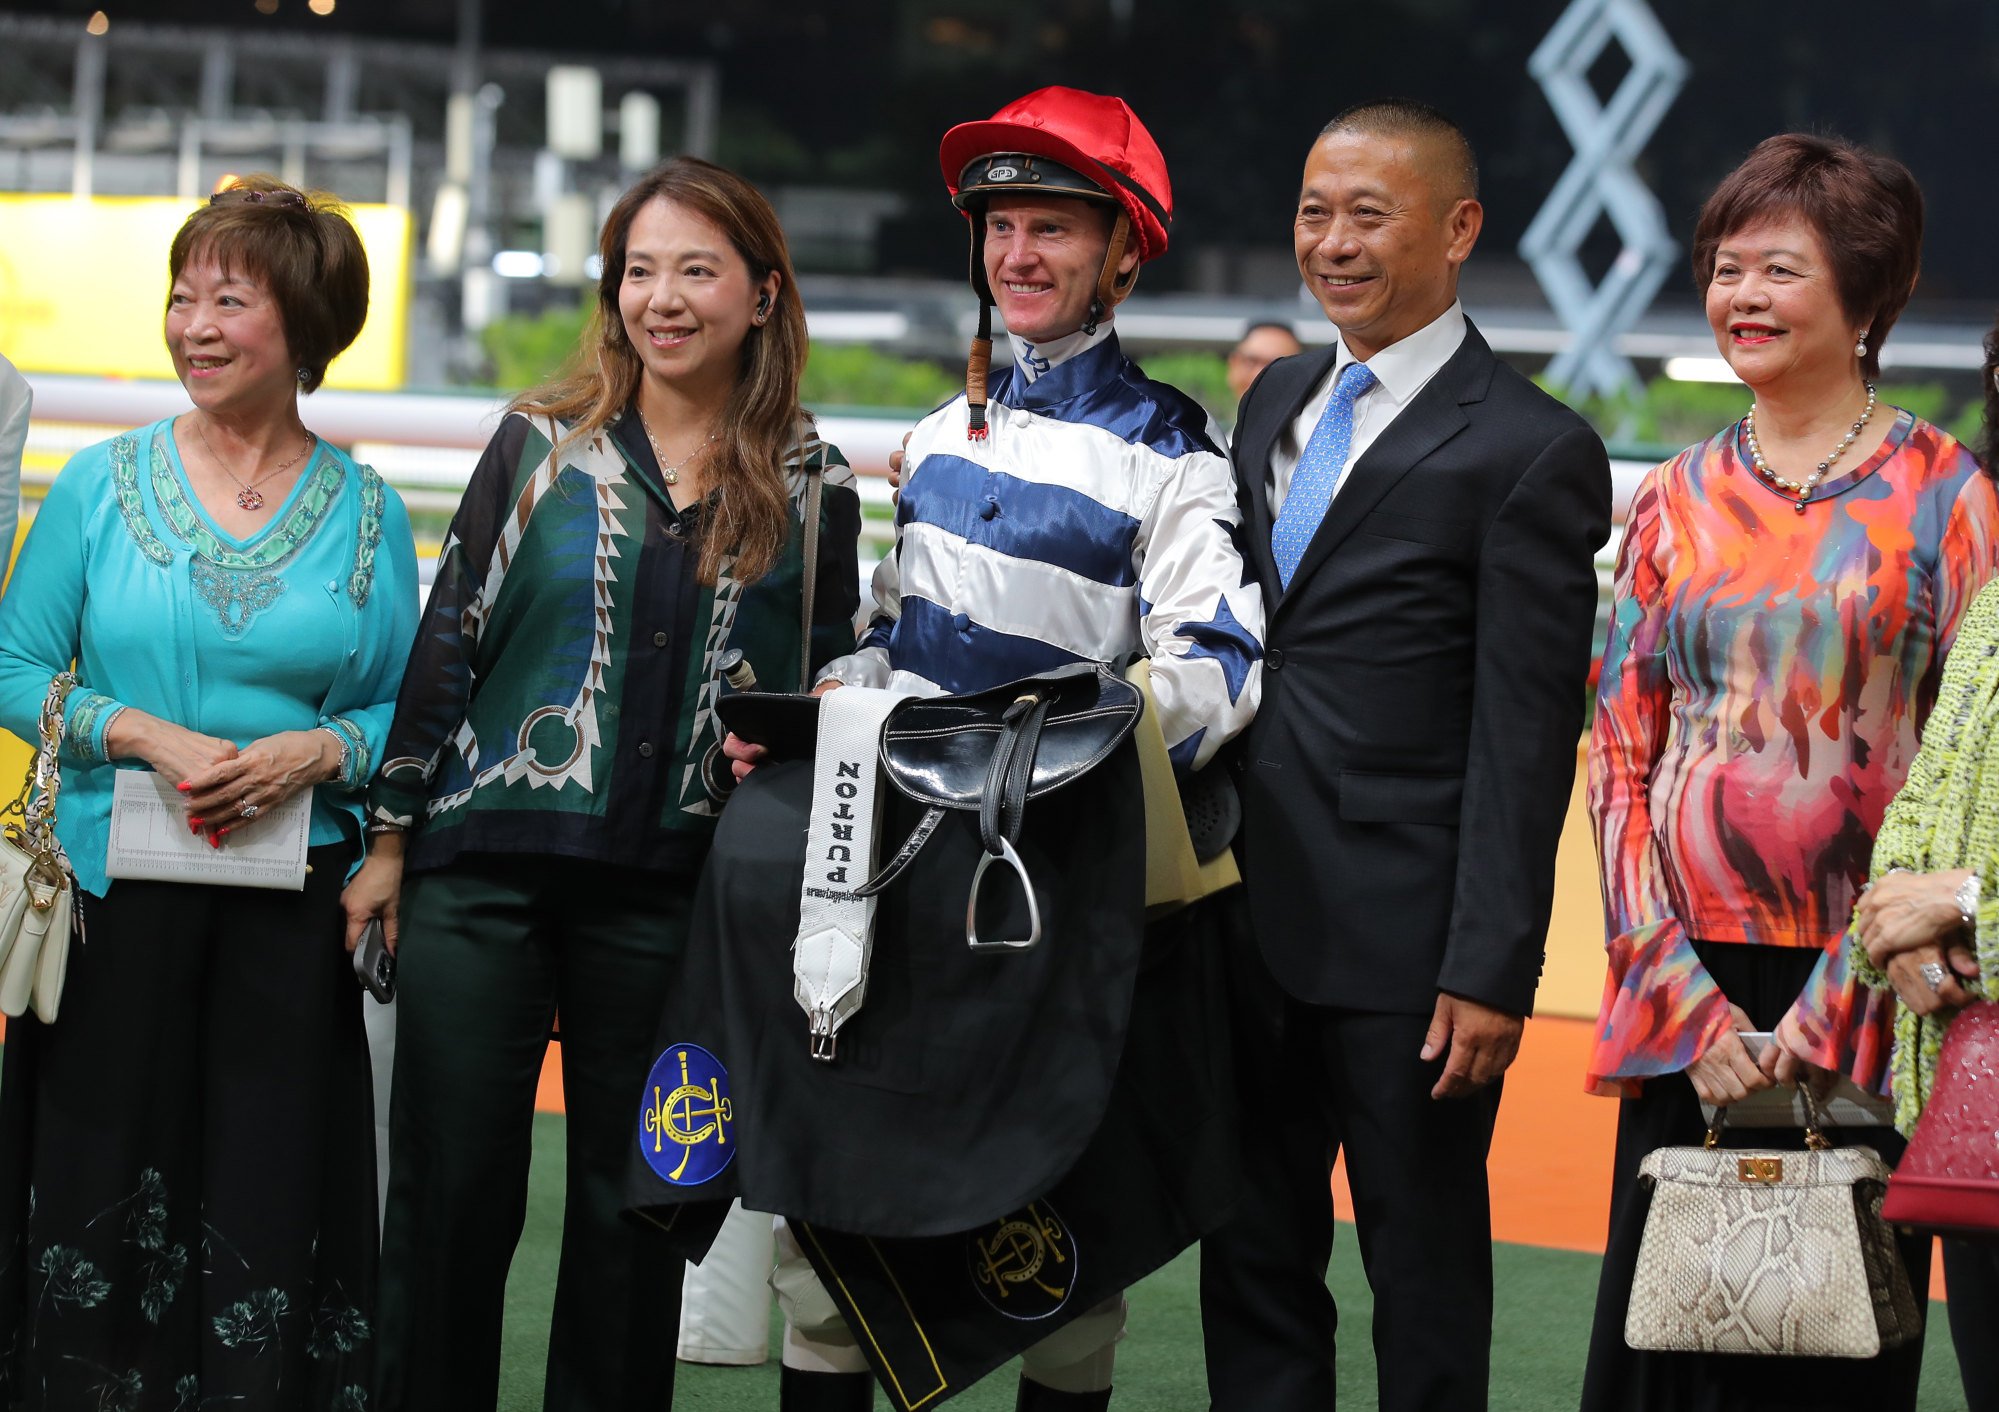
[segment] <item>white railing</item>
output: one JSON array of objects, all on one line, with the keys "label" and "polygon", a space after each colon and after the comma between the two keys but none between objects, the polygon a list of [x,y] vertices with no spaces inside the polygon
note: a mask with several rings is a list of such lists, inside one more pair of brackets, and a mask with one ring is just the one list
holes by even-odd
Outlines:
[{"label": "white railing", "polygon": [[[304,403],[305,418],[313,429],[376,468],[401,494],[414,516],[439,519],[454,511],[478,455],[500,420],[504,401],[484,394],[374,393],[322,390]],[[117,432],[186,410],[189,404],[179,383],[29,374],[35,400],[23,481],[32,502],[73,452]],[[857,472],[864,508],[862,570],[866,574],[892,541],[887,459],[918,416],[858,415],[831,412],[818,417],[822,435],[841,449]],[[1616,517],[1620,525],[1631,495],[1648,465],[1636,460],[1612,460]],[[1616,532],[1599,557],[1599,576],[1607,585]]]}]

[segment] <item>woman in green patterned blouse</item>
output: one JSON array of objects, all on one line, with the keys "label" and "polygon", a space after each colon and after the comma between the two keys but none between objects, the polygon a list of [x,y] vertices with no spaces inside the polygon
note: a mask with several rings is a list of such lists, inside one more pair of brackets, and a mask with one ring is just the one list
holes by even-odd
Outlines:
[{"label": "woman in green patterned blouse", "polygon": [[[805,321],[776,214],[752,185],[706,162],[680,157],[647,175],[615,204],[602,234],[597,308],[571,377],[518,398],[477,467],[446,541],[371,801],[371,856],[345,896],[354,936],[374,916],[399,945],[399,1012],[380,1299],[377,1409],[491,1409],[497,1396],[503,1287],[524,1214],[536,1079],[559,1010],[568,1143],[567,1199],[543,1404],[549,1410],[668,1405],[683,1262],[619,1218],[630,1124],[712,829],[730,781],[713,706],[737,650],[766,691],[799,686],[806,536],[817,540],[811,665],[852,650],[860,506],[849,469],[798,408]],[[814,479],[821,484],[817,522],[804,524]]]},{"label": "woman in green patterned blouse", "polygon": [[[1984,977],[1999,973],[1999,696],[1999,583],[1988,586],[1966,614],[1909,777],[1884,817],[1873,854],[1870,884],[1857,907],[1851,937],[1856,972],[1879,990],[1892,987],[1899,1000],[1892,1076],[1898,1128],[1911,1133],[1934,1083],[1938,1050],[1951,1018],[1969,1000],[1996,998]],[[1946,1238],[1942,1244],[1949,1298],[1948,1314],[1969,1407],[1999,1407],[1999,1350],[1990,1337],[1999,1315],[1999,1248]],[[1989,470],[1999,464],[1999,325],[1985,342],[1985,418],[1978,458]]]}]

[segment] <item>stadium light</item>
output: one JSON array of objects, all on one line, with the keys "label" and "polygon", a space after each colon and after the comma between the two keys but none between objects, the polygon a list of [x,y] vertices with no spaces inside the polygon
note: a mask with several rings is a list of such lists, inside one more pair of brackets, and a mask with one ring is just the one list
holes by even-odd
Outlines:
[{"label": "stadium light", "polygon": [[325,16],[333,13],[336,6],[336,0],[308,0],[308,8],[316,15]]},{"label": "stadium light", "polygon": [[109,17],[104,10],[97,10],[92,13],[87,22],[86,27],[87,33],[93,36],[101,36],[107,33],[110,25]]},{"label": "stadium light", "polygon": [[499,277],[513,279],[528,279],[541,277],[544,272],[544,258],[541,253],[527,250],[502,250],[493,255],[492,270]]},{"label": "stadium light", "polygon": [[255,9],[260,13],[268,16],[276,13],[279,6],[279,0],[254,0]]}]

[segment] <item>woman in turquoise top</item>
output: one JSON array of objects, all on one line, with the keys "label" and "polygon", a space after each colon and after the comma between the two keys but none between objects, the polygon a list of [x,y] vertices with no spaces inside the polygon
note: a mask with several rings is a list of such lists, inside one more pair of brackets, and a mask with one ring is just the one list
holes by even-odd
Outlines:
[{"label": "woman in turquoise top", "polygon": [[[404,508],[376,474],[305,430],[297,404],[359,331],[367,309],[367,264],[355,231],[336,204],[254,177],[192,214],[171,247],[166,340],[194,410],[83,450],[64,468],[36,517],[0,615],[0,726],[29,737],[51,677],[75,662],[78,684],[67,699],[58,834],[77,879],[84,926],[73,946],[60,1023],[10,1022],[0,1088],[0,1406],[359,1408],[369,1376],[376,1220],[370,1083],[359,990],[348,966],[338,891],[360,857],[362,791],[377,763],[417,616],[414,553]],[[310,790],[309,872],[302,892],[106,876],[114,781],[119,770],[156,771],[178,785],[189,831],[222,852],[243,822]]]}]

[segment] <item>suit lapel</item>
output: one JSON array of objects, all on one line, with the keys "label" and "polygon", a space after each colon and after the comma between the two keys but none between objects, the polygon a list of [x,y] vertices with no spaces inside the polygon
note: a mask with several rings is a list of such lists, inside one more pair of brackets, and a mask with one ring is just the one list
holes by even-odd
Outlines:
[{"label": "suit lapel", "polygon": [[1326,514],[1303,555],[1293,579],[1294,586],[1314,573],[1375,507],[1382,497],[1418,464],[1469,424],[1462,403],[1478,400],[1489,378],[1490,351],[1481,336],[1469,324],[1464,342],[1445,365],[1346,472]]},{"label": "suit lapel", "polygon": [[1274,604],[1283,592],[1270,542],[1274,525],[1269,499],[1270,458],[1276,444],[1329,371],[1338,354],[1337,345],[1317,352],[1297,356],[1274,365],[1265,376],[1270,384],[1265,393],[1272,400],[1240,429],[1241,443],[1236,449],[1236,464],[1247,546],[1267,603]]}]

